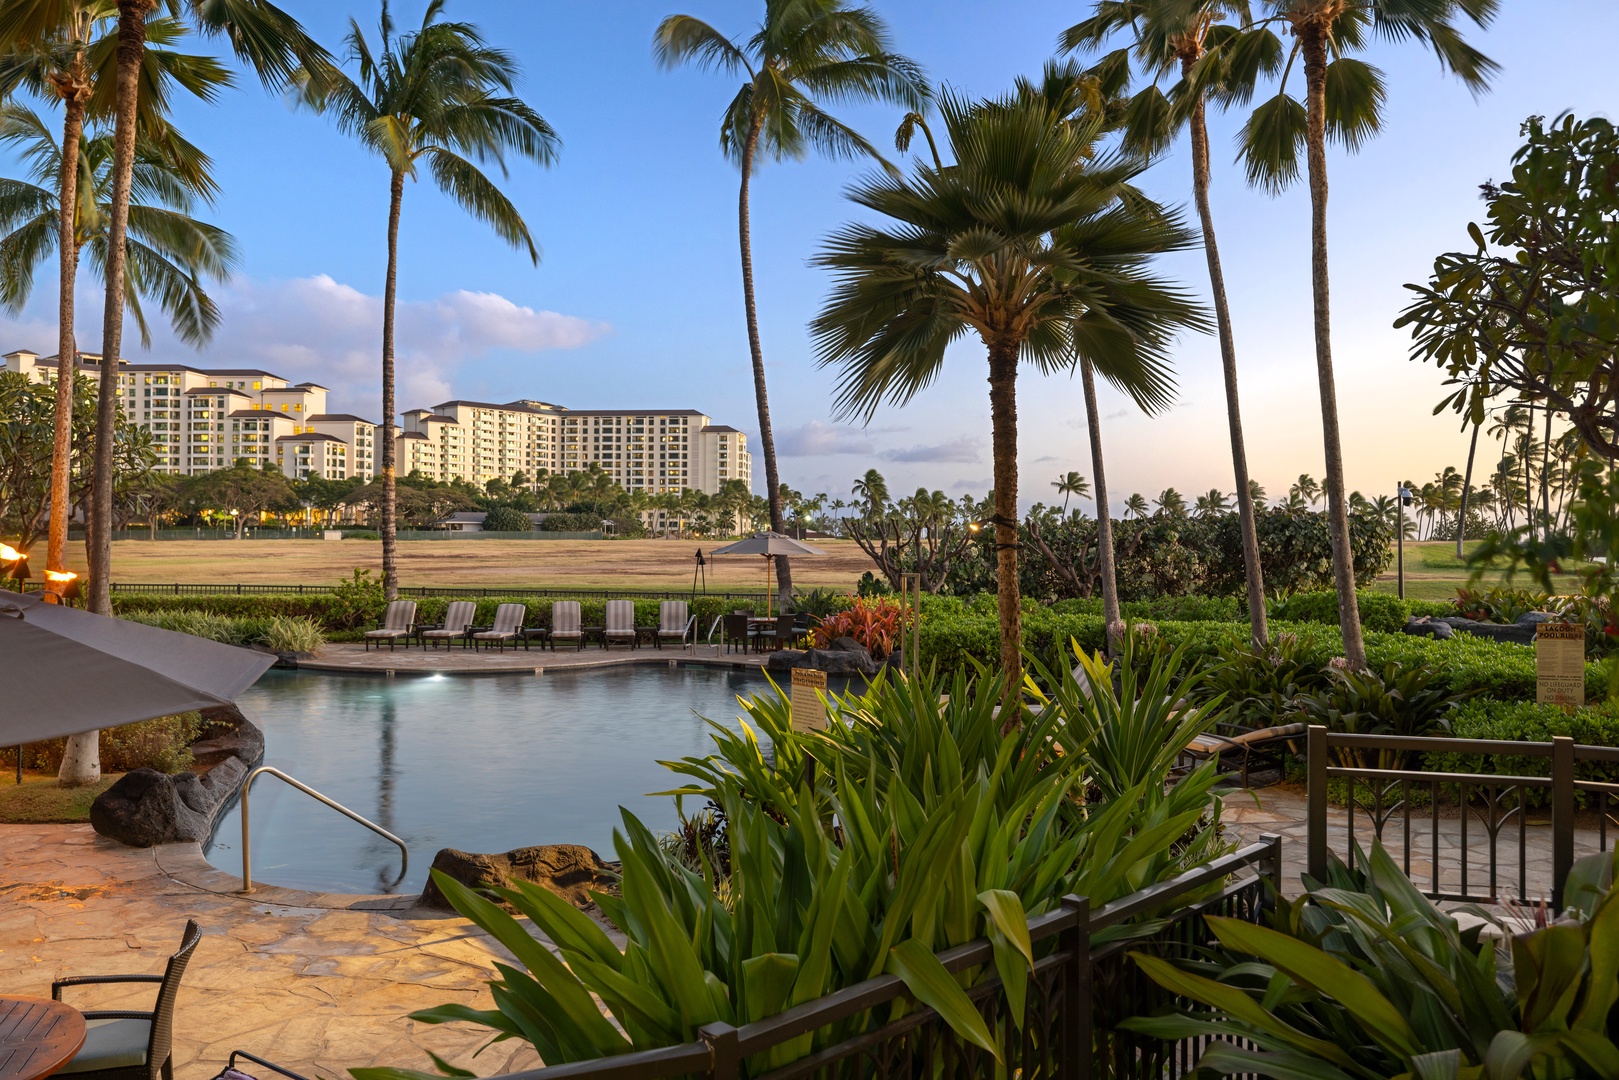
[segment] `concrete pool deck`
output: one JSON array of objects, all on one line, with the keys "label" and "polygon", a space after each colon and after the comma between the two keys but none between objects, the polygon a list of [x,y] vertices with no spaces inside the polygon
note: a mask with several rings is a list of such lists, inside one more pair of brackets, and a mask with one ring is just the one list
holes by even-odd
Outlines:
[{"label": "concrete pool deck", "polygon": [[505,652],[488,650],[401,648],[366,649],[362,643],[329,644],[312,658],[297,661],[300,670],[385,674],[530,674],[550,670],[569,670],[646,665],[695,665],[734,669],[761,670],[769,653],[725,652],[716,646],[699,645],[695,650],[645,646],[635,649],[605,650],[594,644],[581,650],[569,647],[556,650],[509,648]]}]

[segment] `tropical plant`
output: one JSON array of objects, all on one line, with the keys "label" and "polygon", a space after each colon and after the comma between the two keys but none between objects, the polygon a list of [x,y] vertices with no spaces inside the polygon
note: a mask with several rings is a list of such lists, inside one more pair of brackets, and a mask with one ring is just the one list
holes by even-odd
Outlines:
[{"label": "tropical plant", "polygon": [[1076,471],[1070,471],[1052,482],[1052,486],[1063,496],[1063,513],[1067,512],[1069,496],[1075,496],[1085,499],[1090,493],[1090,485],[1082,475]]},{"label": "tropical plant", "polygon": [[1139,519],[1147,517],[1150,512],[1150,507],[1145,497],[1139,493],[1133,493],[1125,500],[1125,519]]},{"label": "tropical plant", "polygon": [[[1246,1074],[1289,1080],[1381,1080],[1390,1076],[1428,1080],[1513,1080],[1520,1077],[1607,1077],[1619,1074],[1619,890],[1614,889],[1611,853],[1580,859],[1567,879],[1568,912],[1528,930],[1489,914],[1467,930],[1418,892],[1379,843],[1355,874],[1335,860],[1327,883],[1309,882],[1307,893],[1294,900],[1278,898],[1268,926],[1211,916],[1206,920],[1220,947],[1212,958],[1180,964],[1138,952],[1130,955],[1158,985],[1201,1006],[1199,1011],[1125,1021],[1128,1028],[1169,1039],[1214,1035],[1197,1067],[1213,1075]],[[1492,922],[1503,944],[1482,934]]]},{"label": "tropical plant", "polygon": [[524,513],[514,508],[506,506],[497,506],[487,512],[482,526],[485,532],[530,532],[534,527],[533,521]]},{"label": "tropical plant", "polygon": [[[1297,696],[1296,705],[1311,722],[1335,731],[1353,734],[1418,737],[1448,734],[1450,726],[1449,714],[1472,694],[1455,692],[1443,674],[1425,666],[1406,667],[1390,662],[1380,672],[1346,666],[1329,668],[1330,680],[1326,687]],[[1355,749],[1347,753],[1354,763],[1368,768],[1391,769],[1407,767],[1410,752],[1391,749],[1371,751]]]},{"label": "tropical plant", "polygon": [[871,468],[851,485],[851,494],[863,504],[863,513],[869,517],[877,517],[888,503],[889,495],[886,481],[878,470]]},{"label": "tropical plant", "polygon": [[[1059,44],[1066,50],[1088,50],[1124,35],[1129,43],[1104,57],[1097,66],[1099,76],[1115,90],[1128,78],[1134,60],[1148,85],[1136,91],[1124,109],[1125,138],[1131,145],[1149,152],[1163,150],[1183,125],[1190,135],[1193,191],[1201,228],[1221,354],[1252,637],[1256,648],[1263,648],[1268,638],[1264,600],[1265,593],[1239,404],[1235,339],[1209,194],[1211,177],[1206,111],[1209,98],[1227,102],[1251,94],[1256,73],[1274,66],[1277,57],[1265,38],[1245,26],[1223,25],[1227,17],[1246,22],[1247,4],[1238,0],[1097,0],[1091,17],[1064,31]],[[1157,84],[1178,70],[1182,80],[1173,105]],[[1212,46],[1220,63],[1203,63]]]},{"label": "tropical plant", "polygon": [[[746,325],[752,364],[771,530],[785,531],[780,483],[755,301],[749,200],[752,176],[760,154],[778,161],[803,159],[811,148],[834,158],[881,157],[867,140],[824,110],[823,101],[886,102],[911,110],[926,109],[931,93],[919,66],[893,51],[886,26],[873,8],[851,6],[843,0],[799,0],[787,4],[770,0],[758,28],[742,45],[689,14],[664,18],[654,35],[654,54],[665,69],[689,63],[730,76],[743,75],[746,80],[726,108],[720,130],[721,151],[740,168],[739,232]],[[776,558],[778,589],[784,609],[792,597],[790,560]]]},{"label": "tropical plant", "polygon": [[[1327,231],[1327,138],[1333,138],[1352,151],[1379,130],[1385,94],[1381,71],[1350,54],[1363,50],[1374,36],[1397,41],[1415,40],[1431,47],[1440,61],[1475,92],[1483,91],[1497,65],[1466,42],[1457,21],[1465,19],[1483,28],[1492,20],[1499,0],[1266,0],[1267,15],[1254,23],[1251,32],[1233,40],[1232,48],[1209,54],[1209,70],[1240,64],[1245,53],[1281,54],[1285,51],[1270,27],[1286,26],[1293,39],[1275,96],[1255,107],[1239,137],[1249,181],[1273,191],[1287,187],[1299,177],[1299,151],[1305,152],[1311,205],[1311,250],[1314,344],[1323,424],[1325,490],[1346,659],[1353,668],[1366,667],[1365,645],[1355,604],[1356,598],[1331,339]],[[1287,81],[1296,60],[1301,60],[1306,91],[1303,104],[1289,94]]]},{"label": "tropical plant", "polygon": [[266,624],[262,636],[262,643],[274,652],[311,653],[319,651],[325,643],[325,637],[318,623],[307,617],[274,616]]},{"label": "tropical plant", "polygon": [[[883,401],[903,405],[938,376],[949,341],[975,331],[988,351],[994,462],[994,515],[1002,663],[1014,688],[1021,668],[1017,540],[1016,381],[1020,360],[1048,372],[1090,362],[1147,408],[1163,404],[1170,394],[1166,350],[1177,330],[1202,324],[1192,300],[1147,271],[1151,256],[1188,245],[1192,238],[1176,217],[1146,203],[1130,186],[1141,164],[1096,152],[1104,126],[1099,118],[1059,114],[1037,94],[1019,94],[977,104],[949,96],[940,107],[953,163],[943,168],[919,164],[910,178],[874,175],[851,190],[854,202],[889,219],[889,224],[849,224],[833,235],[815,262],[835,272],[834,292],[812,324],[821,365],[840,367],[839,411],[869,418]],[[1106,497],[1098,474],[1096,488],[1099,506]]]},{"label": "tropical plant", "polygon": [[816,647],[825,648],[841,637],[851,637],[877,658],[886,657],[902,643],[908,624],[902,617],[904,610],[896,599],[857,597],[848,609],[824,616],[812,629]]},{"label": "tropical plant", "polygon": [[399,226],[405,185],[424,166],[439,189],[537,265],[540,255],[521,213],[477,165],[491,160],[503,168],[509,152],[547,167],[554,161],[559,142],[548,122],[514,94],[519,66],[508,52],[488,45],[474,24],[440,20],[446,0],[430,0],[418,30],[396,37],[388,1],[383,0],[379,22],[380,52],[375,52],[357,22],[352,20],[345,41],[356,76],[325,66],[306,68],[300,73],[303,103],[332,115],[339,129],[382,158],[389,171],[390,188],[381,354],[383,424],[379,433],[381,498],[379,507],[384,591],[390,600],[397,596],[395,369],[395,321]]}]

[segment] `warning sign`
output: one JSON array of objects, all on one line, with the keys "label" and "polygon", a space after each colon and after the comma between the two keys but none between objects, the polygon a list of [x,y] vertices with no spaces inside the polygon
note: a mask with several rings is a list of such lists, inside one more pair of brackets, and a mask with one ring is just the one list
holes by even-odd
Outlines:
[{"label": "warning sign", "polygon": [[1584,705],[1585,647],[1586,637],[1584,624],[1543,621],[1536,626],[1537,703],[1577,707]]},{"label": "warning sign", "polygon": [[791,673],[792,677],[790,702],[793,729],[800,731],[823,730],[827,725],[827,714],[823,696],[827,686],[826,672],[810,669],[794,668]]}]

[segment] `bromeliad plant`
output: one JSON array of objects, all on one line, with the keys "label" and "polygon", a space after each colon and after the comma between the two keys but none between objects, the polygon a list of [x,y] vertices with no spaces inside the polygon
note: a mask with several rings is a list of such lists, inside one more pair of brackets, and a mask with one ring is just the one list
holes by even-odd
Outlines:
[{"label": "bromeliad plant", "polygon": [[857,597],[848,610],[831,613],[821,618],[812,630],[816,646],[822,648],[842,637],[851,637],[878,658],[885,657],[891,653],[909,626],[899,601],[883,598]]},{"label": "bromeliad plant", "polygon": [[1619,1076],[1619,891],[1614,890],[1611,855],[1592,856],[1577,863],[1567,882],[1570,909],[1554,922],[1528,931],[1496,921],[1506,940],[1501,945],[1481,935],[1484,923],[1466,930],[1416,890],[1381,846],[1374,846],[1363,875],[1336,866],[1327,885],[1315,884],[1295,902],[1279,899],[1269,927],[1209,916],[1221,950],[1211,959],[1177,965],[1161,958],[1134,952],[1135,961],[1157,984],[1204,1007],[1198,1012],[1128,1020],[1134,1030],[1171,1039],[1199,1035],[1217,1038],[1197,1065],[1213,1075],[1248,1074],[1287,1080],[1512,1080]]}]

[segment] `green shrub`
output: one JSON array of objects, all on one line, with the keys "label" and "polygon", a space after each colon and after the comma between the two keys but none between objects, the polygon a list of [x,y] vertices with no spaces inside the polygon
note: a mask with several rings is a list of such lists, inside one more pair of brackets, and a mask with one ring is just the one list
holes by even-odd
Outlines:
[{"label": "green shrub", "polygon": [[342,535],[344,540],[356,540],[377,542],[381,539],[380,534],[374,531],[366,530],[344,530]]},{"label": "green shrub", "polygon": [[[1619,704],[1606,702],[1568,712],[1558,706],[1526,701],[1507,701],[1480,699],[1462,706],[1452,715],[1452,733],[1459,738],[1548,743],[1555,736],[1570,736],[1579,745],[1619,746]],[[1427,755],[1426,767],[1435,771],[1524,776],[1550,776],[1550,759],[1546,757],[1446,753]],[[1607,763],[1582,761],[1575,764],[1578,779],[1613,783],[1619,770]],[[1529,805],[1545,805],[1549,798],[1549,789],[1527,789]],[[1584,799],[1586,793],[1577,793],[1577,798]]]},{"label": "green shrub", "polygon": [[353,630],[377,622],[382,616],[386,601],[385,586],[380,578],[373,578],[369,569],[355,568],[350,578],[341,580],[333,590],[328,625],[335,629]]},{"label": "green shrub", "polygon": [[265,619],[253,617],[232,617],[204,611],[173,610],[169,611],[129,613],[123,616],[127,621],[137,622],[180,633],[184,633],[222,643],[240,646],[250,644],[262,639],[268,623]]},{"label": "green shrub", "polygon": [[[1340,622],[1337,595],[1334,590],[1321,590],[1296,594],[1283,600],[1271,602],[1270,618],[1284,621],[1325,623],[1336,625]],[[1357,601],[1361,625],[1368,630],[1386,632],[1400,632],[1411,613],[1409,602],[1385,593],[1358,592]]]},{"label": "green shrub", "polygon": [[534,525],[531,519],[524,513],[512,507],[498,506],[488,511],[482,524],[483,531],[492,532],[533,532]]},{"label": "green shrub", "polygon": [[325,638],[319,625],[312,619],[305,617],[274,616],[269,620],[262,636],[262,643],[273,651],[280,652],[312,653],[318,651],[325,643]]},{"label": "green shrub", "polygon": [[[200,737],[207,724],[196,711],[104,729],[99,732],[99,752],[101,767],[106,772],[124,772],[144,767],[175,774],[188,768],[193,761],[189,745]],[[24,767],[42,771],[59,770],[66,743],[64,738],[29,743],[21,748]],[[0,751],[0,763],[15,767],[17,748],[9,747]]]}]

